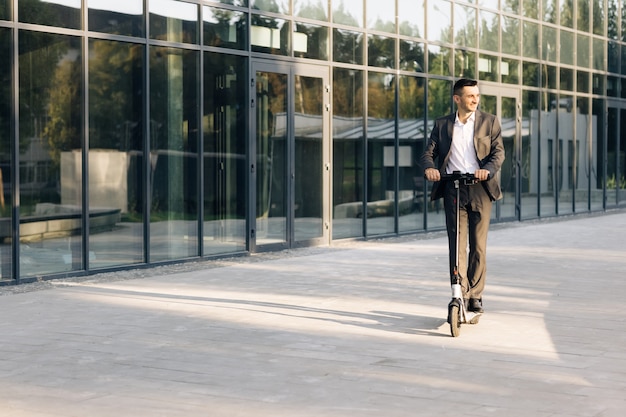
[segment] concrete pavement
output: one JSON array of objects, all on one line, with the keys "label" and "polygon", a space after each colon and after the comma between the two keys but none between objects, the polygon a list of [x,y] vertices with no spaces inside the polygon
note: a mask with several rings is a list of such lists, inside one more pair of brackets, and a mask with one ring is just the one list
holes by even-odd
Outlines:
[{"label": "concrete pavement", "polygon": [[446,241],[443,233],[343,244],[330,248],[309,248],[241,258],[111,274],[0,290],[0,417],[108,417],[143,416],[382,417],[409,416],[604,417],[621,416],[626,410],[626,321],[622,299],[626,293],[626,212],[622,210],[603,215],[492,226],[489,239],[489,266],[484,315],[479,324],[462,326],[460,338],[451,338],[445,318],[450,292],[447,276]]}]

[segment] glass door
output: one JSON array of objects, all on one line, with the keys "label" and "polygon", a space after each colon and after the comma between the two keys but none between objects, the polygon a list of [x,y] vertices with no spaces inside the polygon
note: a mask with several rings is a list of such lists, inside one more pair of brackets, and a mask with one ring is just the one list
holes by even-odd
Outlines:
[{"label": "glass door", "polygon": [[521,125],[521,111],[520,90],[499,85],[495,86],[480,84],[481,97],[480,110],[497,115],[500,121],[502,129],[502,137],[505,149],[506,158],[501,169],[501,183],[503,198],[496,203],[495,208],[492,212],[492,217],[496,220],[504,220],[519,219],[521,206],[519,190],[521,151],[520,139]]},{"label": "glass door", "polygon": [[252,162],[251,213],[251,251],[274,250],[278,247],[289,247],[328,244],[330,207],[329,190],[329,112],[330,94],[328,68],[255,61],[252,65],[251,118]]}]

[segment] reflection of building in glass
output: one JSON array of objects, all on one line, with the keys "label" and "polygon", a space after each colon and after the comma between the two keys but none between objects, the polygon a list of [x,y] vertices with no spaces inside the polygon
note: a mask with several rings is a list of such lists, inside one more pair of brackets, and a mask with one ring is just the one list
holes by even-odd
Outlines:
[{"label": "reflection of building in glass", "polygon": [[0,279],[7,283],[194,259],[313,245],[330,245],[334,240],[415,233],[444,228],[443,211],[428,199],[429,187],[416,163],[435,119],[452,111],[451,88],[457,77],[478,78],[481,91],[481,110],[499,115],[507,157],[500,174],[504,195],[494,211],[495,223],[607,210],[626,204],[626,99],[620,90],[625,78],[624,3],[619,1],[557,2],[426,0],[234,1],[88,1],[16,1],[15,13],[0,2],[0,76],[0,169],[3,189],[0,195]]}]

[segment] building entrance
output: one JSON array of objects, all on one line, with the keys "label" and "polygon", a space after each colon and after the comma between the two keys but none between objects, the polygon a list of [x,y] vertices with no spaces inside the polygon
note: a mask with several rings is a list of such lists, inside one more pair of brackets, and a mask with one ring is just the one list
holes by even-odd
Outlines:
[{"label": "building entrance", "polygon": [[330,239],[330,136],[329,128],[330,106],[329,71],[327,67],[259,61],[253,61],[251,71],[250,115],[251,149],[250,241],[250,251],[276,250],[277,248],[328,244]]}]

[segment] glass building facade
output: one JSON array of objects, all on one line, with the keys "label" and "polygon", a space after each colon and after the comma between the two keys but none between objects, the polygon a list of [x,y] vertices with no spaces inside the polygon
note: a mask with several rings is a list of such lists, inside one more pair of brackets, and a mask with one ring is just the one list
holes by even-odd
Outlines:
[{"label": "glass building facade", "polygon": [[443,207],[428,200],[429,187],[416,164],[435,118],[452,111],[451,86],[459,76],[479,79],[482,96],[481,109],[500,116],[507,158],[502,170],[503,199],[496,204],[492,220],[506,222],[608,210],[626,205],[626,55],[626,0],[187,0],[0,0],[0,185],[0,285],[196,259],[314,245],[329,245],[338,239],[378,237],[443,229]]}]

